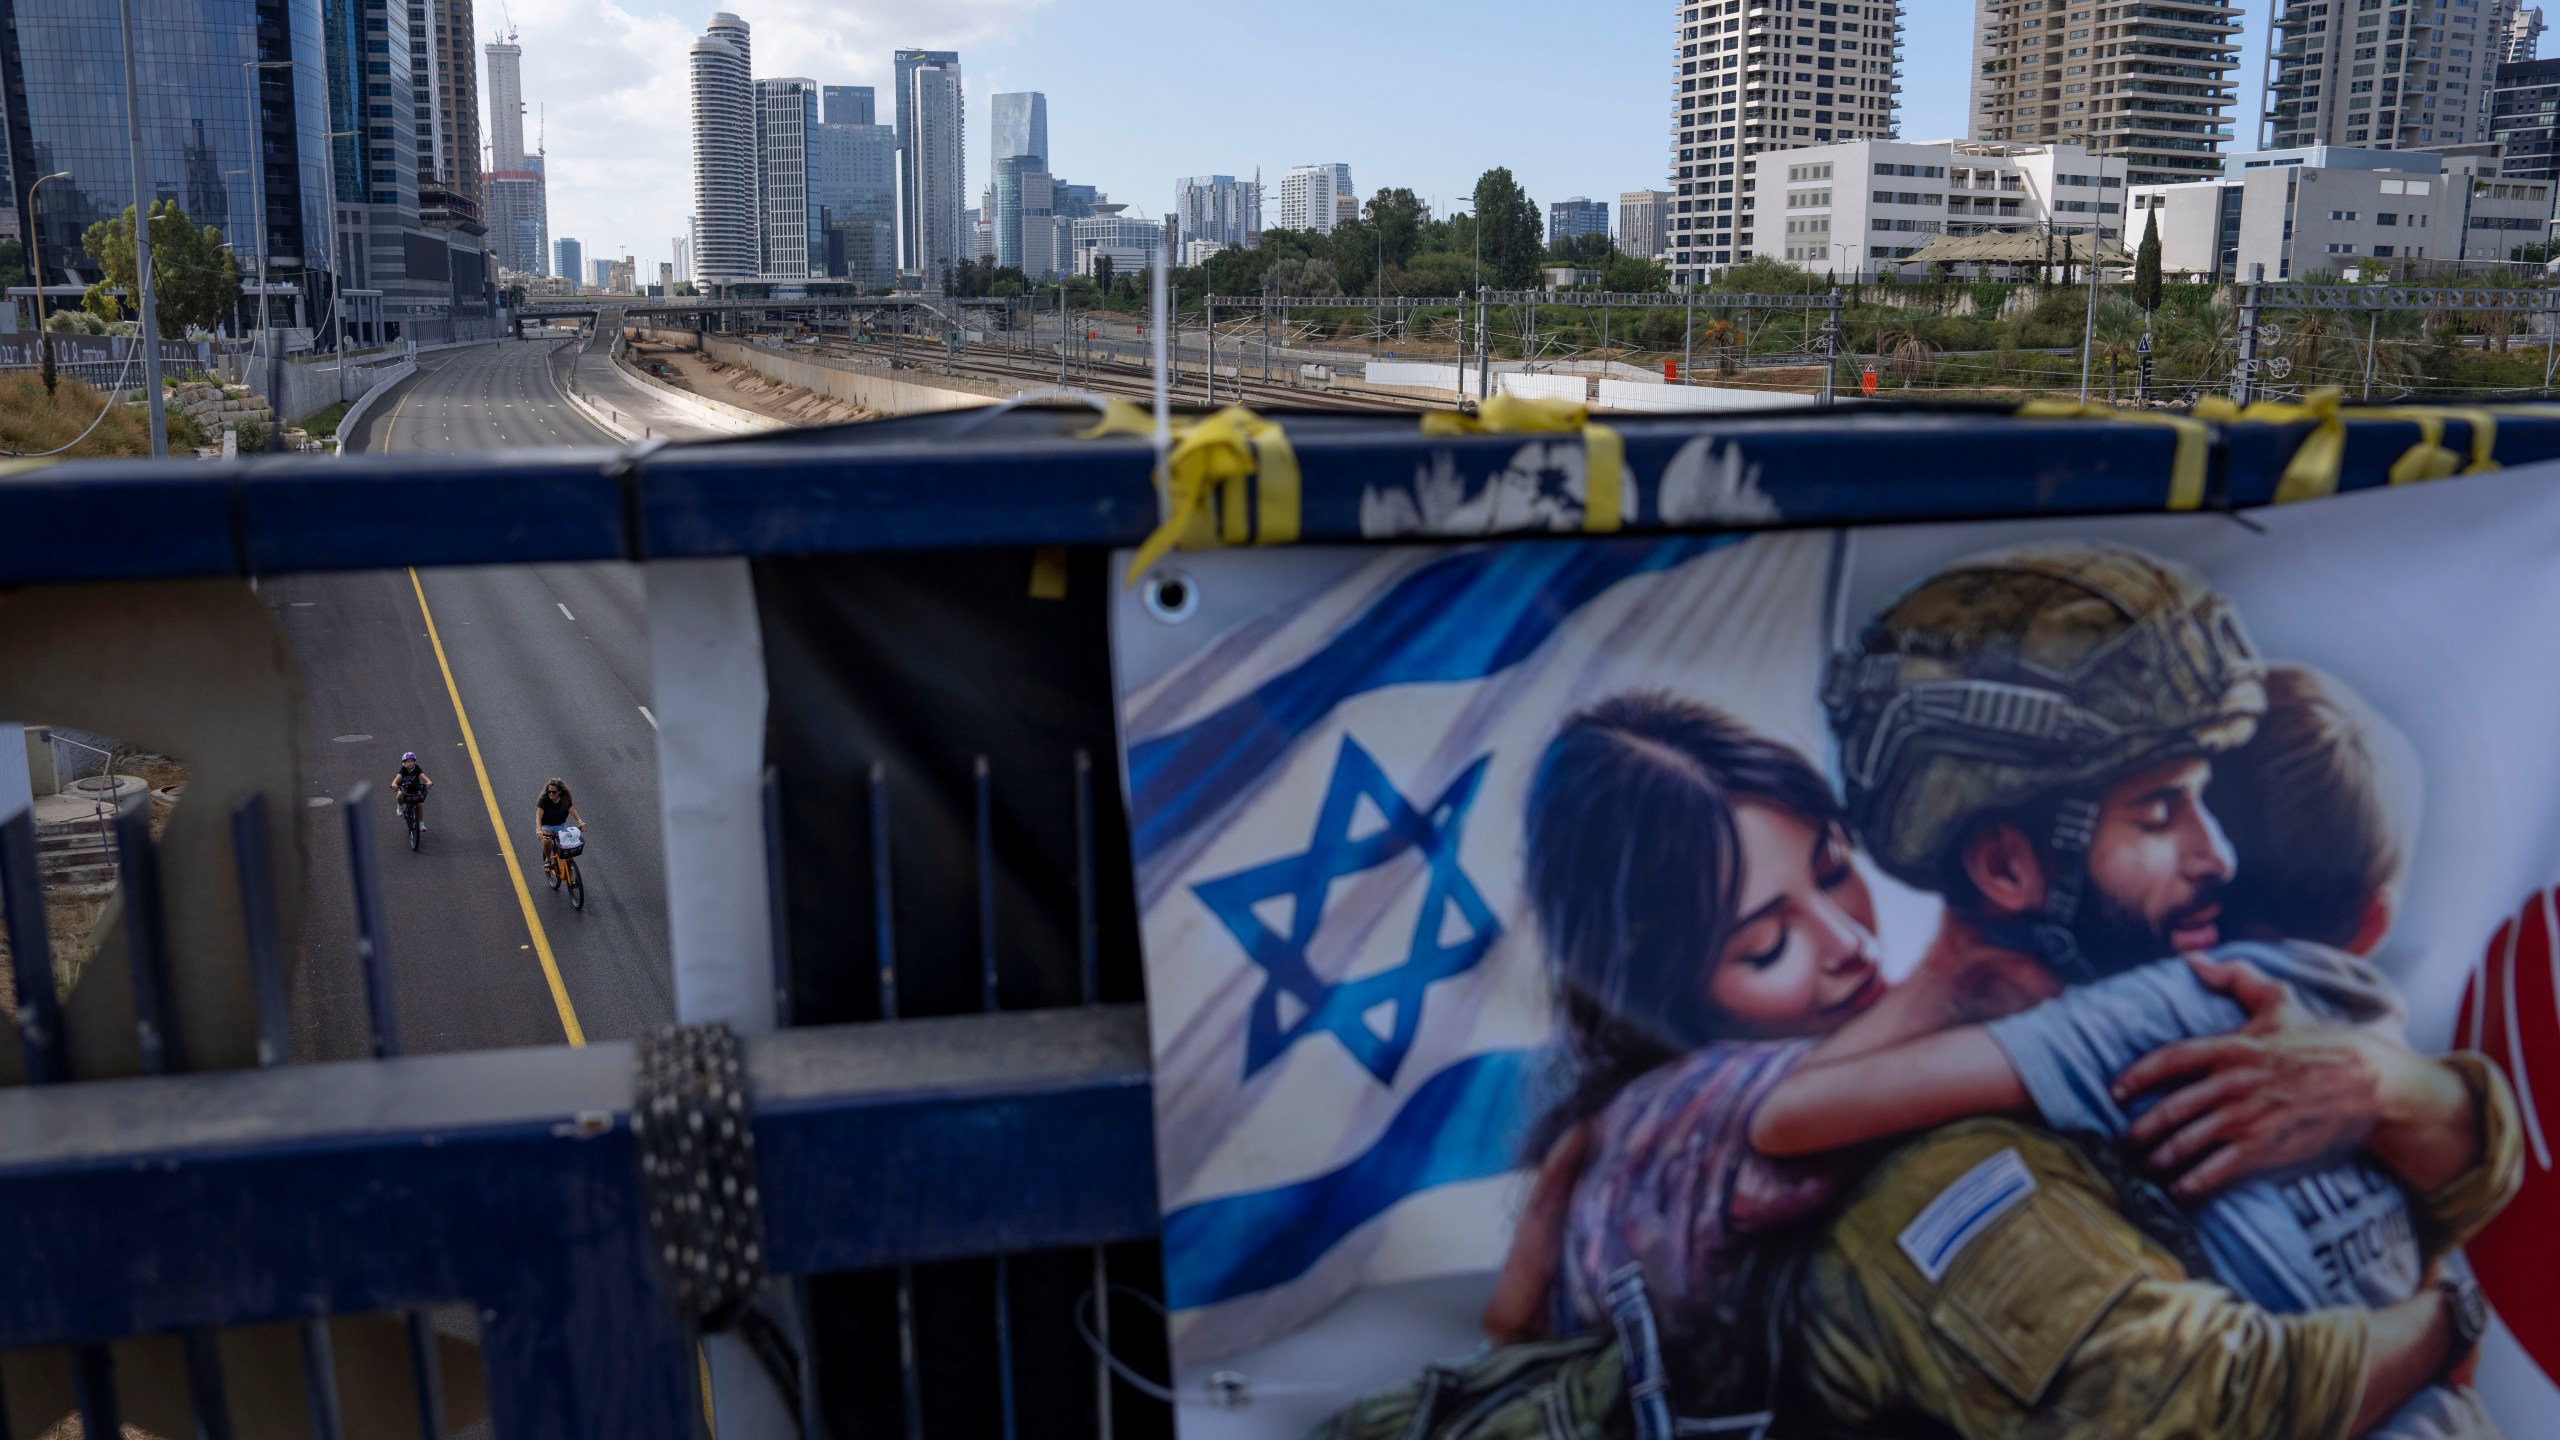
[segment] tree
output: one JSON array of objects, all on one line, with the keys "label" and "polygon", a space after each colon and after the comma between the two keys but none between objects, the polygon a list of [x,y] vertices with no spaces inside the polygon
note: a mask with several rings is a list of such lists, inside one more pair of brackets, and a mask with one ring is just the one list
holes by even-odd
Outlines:
[{"label": "tree", "polygon": [[2138,250],[2134,283],[2134,299],[2147,314],[2158,310],[2162,299],[2162,249],[2157,222],[2158,210],[2149,210],[2145,233]]},{"label": "tree", "polygon": [[1098,289],[1107,296],[1112,290],[1116,267],[1111,256],[1106,253],[1096,253],[1094,263],[1094,276]]},{"label": "tree", "polygon": [[1524,289],[1534,284],[1543,250],[1543,228],[1535,201],[1527,195],[1507,168],[1499,167],[1484,172],[1473,190],[1477,223],[1482,232],[1483,258],[1491,283],[1503,289]]},{"label": "tree", "polygon": [[1406,266],[1423,247],[1423,203],[1410,188],[1380,188],[1366,208],[1365,218],[1372,231],[1372,240],[1383,244],[1386,263],[1398,267]]},{"label": "tree", "polygon": [[[181,335],[192,328],[212,328],[235,309],[241,294],[238,261],[223,246],[219,227],[195,225],[175,200],[165,200],[151,206],[152,269],[159,329],[163,335]],[[121,216],[89,225],[82,244],[100,267],[100,278],[83,296],[83,308],[103,321],[123,318],[128,305],[137,313],[139,292],[135,268],[134,209],[129,205]]]},{"label": "tree", "polygon": [[1624,293],[1661,291],[1667,289],[1668,281],[1664,267],[1653,261],[1641,259],[1612,250],[1603,269],[1602,287],[1605,291]]}]

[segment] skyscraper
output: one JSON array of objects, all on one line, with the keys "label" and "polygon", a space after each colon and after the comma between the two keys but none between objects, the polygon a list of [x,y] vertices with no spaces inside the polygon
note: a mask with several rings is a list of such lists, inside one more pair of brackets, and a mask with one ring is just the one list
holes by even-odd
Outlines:
[{"label": "skyscraper", "polygon": [[1975,138],[2005,142],[2079,144],[2093,156],[2124,159],[2133,186],[2198,179],[2218,173],[2227,132],[2224,112],[2236,103],[2240,20],[2237,0],[2162,0],[2156,5],[2103,4],[2096,10],[2065,10],[2058,0],[1978,0],[1973,54]]},{"label": "skyscraper", "polygon": [[581,242],[573,238],[562,237],[553,243],[553,274],[571,281],[574,286],[583,281],[583,248]]},{"label": "skyscraper", "polygon": [[1667,235],[1675,282],[1692,283],[1707,279],[1707,268],[1747,259],[1755,238],[1736,221],[1750,206],[1736,202],[1736,162],[1769,150],[1894,136],[1898,120],[1900,0],[1839,0],[1830,12],[1810,3],[1794,3],[1774,17],[1756,0],[1747,19],[1741,0],[1718,3],[1684,5],[1675,11],[1670,187],[1677,193]]},{"label": "skyscraper", "polygon": [[[939,105],[943,90],[949,90],[952,103],[960,96],[960,51],[896,51],[890,60],[899,90],[899,229],[899,264],[917,272],[938,268],[963,248],[964,236],[960,236],[960,202],[968,193],[968,176],[960,165],[960,151],[950,151],[950,240],[936,254],[943,257],[937,266],[924,265],[924,193],[927,189],[916,117],[916,73],[945,71],[945,76],[930,85]],[[934,141],[958,143],[961,119],[954,115],[934,127]],[[932,188],[939,196],[946,178],[934,173]]]},{"label": "skyscraper", "polygon": [[1617,217],[1619,246],[1626,253],[1641,259],[1655,258],[1663,252],[1668,232],[1664,226],[1673,197],[1669,191],[1647,190],[1620,192]]},{"label": "skyscraper", "polygon": [[991,171],[1005,159],[1022,155],[1050,160],[1045,94],[1038,92],[998,93],[991,97]]},{"label": "skyscraper", "polygon": [[2316,4],[2282,0],[2272,15],[2265,134],[2269,149],[2322,145],[2399,149],[2479,142],[2488,139],[2497,55],[2506,42],[2496,7],[2426,5],[2396,0],[2348,15],[2339,0]]},{"label": "skyscraper", "polygon": [[2502,35],[2500,59],[2505,63],[2524,63],[2537,59],[2539,39],[2545,28],[2544,12],[2538,7],[2518,6],[2508,13]]},{"label": "skyscraper", "polygon": [[1550,203],[1548,244],[1553,247],[1586,235],[1596,234],[1605,237],[1609,234],[1609,211],[1606,203],[1577,196]]},{"label": "skyscraper", "polygon": [[706,288],[754,279],[760,273],[757,112],[748,23],[729,12],[714,13],[703,35],[691,48],[695,213],[695,280]]},{"label": "skyscraper", "polygon": [[[446,196],[443,208],[457,223],[447,226],[477,232],[482,185],[478,67],[473,49],[473,0],[409,0],[413,46],[420,34],[429,37],[413,79],[413,101],[421,113],[418,149],[422,191],[432,188]],[[430,213],[438,207],[425,203]]]},{"label": "skyscraper", "polygon": [[967,188],[965,174],[965,101],[962,71],[956,52],[899,50],[893,60],[898,83],[897,124],[900,161],[902,260],[906,268],[919,272],[926,289],[938,289],[947,270],[962,260],[967,238],[961,220]]},{"label": "skyscraper", "polygon": [[874,88],[867,86],[827,85],[821,87],[821,123],[833,125],[872,125],[877,123]]},{"label": "skyscraper", "polygon": [[[218,227],[252,278],[263,241],[275,280],[301,289],[278,324],[315,323],[332,293],[331,209],[324,180],[328,167],[329,96],[321,22],[316,7],[279,0],[136,0],[134,37],[142,94],[142,153],[145,199],[176,199],[197,224]],[[0,57],[0,96],[6,97],[5,196],[0,196],[0,232],[24,241],[34,228],[47,285],[94,279],[99,268],[83,242],[88,225],[120,215],[137,199],[128,146],[119,31],[113,10],[90,0],[14,0]],[[61,170],[72,178],[44,186],[36,216],[20,212],[29,187],[39,176]],[[261,227],[251,173],[263,148],[266,167],[266,223]],[[289,70],[243,70],[253,60],[292,61]]]},{"label": "skyscraper", "polygon": [[[377,308],[385,337],[433,342],[485,334],[492,303],[482,250],[477,196],[458,193],[438,169],[437,13],[445,13],[448,41],[454,13],[433,0],[320,0],[330,78],[330,128],[351,142],[336,152],[342,262],[350,287],[383,292]],[[477,146],[475,117],[469,139]]]},{"label": "skyscraper", "polygon": [[1179,224],[1179,240],[1186,250],[1191,241],[1203,240],[1231,247],[1244,247],[1257,243],[1262,226],[1260,187],[1256,181],[1241,181],[1228,175],[1205,175],[1178,178],[1174,212]]},{"label": "skyscraper", "polygon": [[2493,108],[2492,137],[2501,145],[2499,173],[2503,177],[2542,180],[2560,179],[2560,59],[2511,62],[2498,66]]},{"label": "skyscraper", "polygon": [[486,46],[491,163],[484,185],[484,214],[491,255],[500,268],[531,276],[545,273],[549,252],[546,181],[539,156],[528,155],[525,147],[520,48],[512,31],[503,39]]},{"label": "skyscraper", "polygon": [[[897,266],[895,127],[868,122],[821,120],[809,153],[811,203],[820,216],[823,273],[873,288],[893,285]],[[872,114],[867,87],[859,110],[847,103],[836,111],[841,114]],[[824,87],[821,112],[836,91],[857,87]]]},{"label": "skyscraper", "polygon": [[824,247],[814,194],[809,183],[810,150],[818,125],[818,86],[811,80],[792,78],[757,80],[758,193],[760,198],[761,275],[777,279],[805,279],[823,273]]},{"label": "skyscraper", "polygon": [[1349,165],[1337,163],[1293,166],[1281,184],[1276,228],[1329,233],[1342,215],[1342,200],[1352,197]]}]

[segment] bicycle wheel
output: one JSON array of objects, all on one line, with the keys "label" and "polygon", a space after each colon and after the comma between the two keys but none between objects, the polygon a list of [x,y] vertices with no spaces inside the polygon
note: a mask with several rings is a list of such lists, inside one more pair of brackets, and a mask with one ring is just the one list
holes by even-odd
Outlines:
[{"label": "bicycle wheel", "polygon": [[559,890],[562,883],[562,861],[555,855],[546,862],[546,871],[550,886],[555,891]]},{"label": "bicycle wheel", "polygon": [[421,816],[415,806],[408,806],[403,809],[404,819],[406,823],[409,847],[414,852],[419,849],[421,838]]},{"label": "bicycle wheel", "polygon": [[574,909],[582,911],[585,893],[577,862],[573,859],[564,862],[567,872],[567,885],[569,897]]}]

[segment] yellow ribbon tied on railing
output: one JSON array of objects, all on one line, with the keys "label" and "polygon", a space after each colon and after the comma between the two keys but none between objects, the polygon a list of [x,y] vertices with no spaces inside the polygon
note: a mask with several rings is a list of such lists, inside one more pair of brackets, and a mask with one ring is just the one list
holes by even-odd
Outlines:
[{"label": "yellow ribbon tied on railing", "polygon": [[2320,387],[2310,391],[2298,402],[2257,401],[2242,409],[2223,397],[2205,397],[2193,408],[2197,417],[2222,423],[2255,422],[2278,424],[2314,422],[2314,431],[2300,443],[2280,479],[2272,503],[2285,504],[2332,495],[2337,489],[2346,439],[2345,416],[2341,393],[2337,387]]},{"label": "yellow ribbon tied on railing", "polygon": [[1502,392],[1485,401],[1473,414],[1442,411],[1428,412],[1420,418],[1423,434],[1445,435],[1579,432],[1584,448],[1584,530],[1591,532],[1617,531],[1626,522],[1624,437],[1611,426],[1590,421],[1587,405],[1559,397],[1530,397]]},{"label": "yellow ribbon tied on railing", "polygon": [[[2420,442],[2402,455],[2389,472],[2390,484],[2399,485],[2463,474],[2485,473],[2503,468],[2493,458],[2498,421],[2489,410],[2475,407],[2424,406],[2397,406],[2350,411],[2352,417],[2415,422],[2420,427]],[[2447,420],[2463,420],[2470,430],[2469,463],[2443,444],[2444,427]]]},{"label": "yellow ribbon tied on railing", "polygon": [[2167,509],[2182,511],[2198,509],[2204,498],[2212,440],[2207,425],[2196,417],[2143,410],[2126,410],[2104,404],[2052,399],[2026,401],[2014,412],[2022,418],[2079,418],[2117,420],[2169,426],[2175,431]]},{"label": "yellow ribbon tied on railing", "polygon": [[[1242,407],[1228,407],[1207,416],[1173,421],[1162,477],[1162,521],[1139,548],[1125,575],[1132,584],[1177,545],[1191,549],[1247,544],[1270,545],[1294,542],[1300,533],[1301,485],[1297,460],[1280,426]],[[1079,433],[1080,438],[1154,435],[1152,415],[1132,402],[1114,398],[1097,424]]]}]

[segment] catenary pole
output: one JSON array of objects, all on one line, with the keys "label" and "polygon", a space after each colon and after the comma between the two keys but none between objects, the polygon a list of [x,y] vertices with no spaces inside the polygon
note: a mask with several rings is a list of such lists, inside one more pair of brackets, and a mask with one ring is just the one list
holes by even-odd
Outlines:
[{"label": "catenary pole", "polygon": [[151,245],[151,206],[140,126],[131,0],[119,0],[128,143],[135,199],[135,249],[138,302],[137,342],[142,348],[152,457],[167,458],[167,435]]}]

